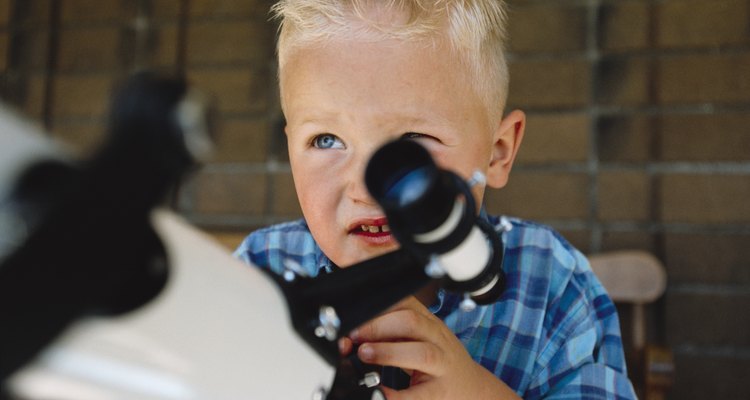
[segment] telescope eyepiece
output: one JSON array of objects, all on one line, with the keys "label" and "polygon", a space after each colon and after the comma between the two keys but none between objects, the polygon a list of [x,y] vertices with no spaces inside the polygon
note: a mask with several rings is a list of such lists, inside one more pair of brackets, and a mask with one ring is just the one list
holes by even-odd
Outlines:
[{"label": "telescope eyepiece", "polygon": [[372,196],[383,209],[391,227],[391,232],[403,247],[422,256],[438,256],[443,263],[448,276],[444,285],[449,290],[467,293],[478,303],[487,304],[497,299],[504,288],[504,276],[501,269],[503,253],[501,240],[493,228],[479,220],[476,211],[475,200],[467,183],[455,173],[438,167],[427,150],[415,141],[400,139],[383,145],[372,157],[365,171],[365,183]]},{"label": "telescope eyepiece", "polygon": [[372,196],[384,210],[396,238],[403,244],[413,242],[413,236],[430,232],[440,227],[453,211],[456,200],[464,193],[458,186],[454,174],[439,168],[425,148],[414,141],[406,139],[400,139],[382,146],[372,157],[365,172],[365,183]]}]

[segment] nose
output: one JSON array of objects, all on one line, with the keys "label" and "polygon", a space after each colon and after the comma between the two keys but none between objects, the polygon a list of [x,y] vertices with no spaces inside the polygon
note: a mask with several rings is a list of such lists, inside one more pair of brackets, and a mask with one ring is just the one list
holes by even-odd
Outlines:
[{"label": "nose", "polygon": [[374,148],[353,156],[347,168],[346,177],[341,177],[346,179],[346,196],[354,202],[369,205],[375,205],[377,204],[370,194],[365,183],[365,171],[371,155],[375,152]]}]

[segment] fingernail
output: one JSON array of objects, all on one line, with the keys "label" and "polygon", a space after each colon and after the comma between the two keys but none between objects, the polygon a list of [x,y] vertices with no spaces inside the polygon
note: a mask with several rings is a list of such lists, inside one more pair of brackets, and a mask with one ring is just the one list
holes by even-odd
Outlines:
[{"label": "fingernail", "polygon": [[358,329],[354,329],[354,330],[350,332],[349,336],[352,341],[357,342],[359,339],[360,332]]},{"label": "fingernail", "polygon": [[364,361],[368,361],[373,359],[374,357],[374,349],[370,346],[366,344],[359,346],[359,351],[358,351],[360,359]]}]

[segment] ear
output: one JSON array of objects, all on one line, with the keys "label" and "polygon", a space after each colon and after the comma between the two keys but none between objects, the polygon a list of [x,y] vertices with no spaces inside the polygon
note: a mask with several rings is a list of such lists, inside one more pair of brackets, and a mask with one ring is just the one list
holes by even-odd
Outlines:
[{"label": "ear", "polygon": [[526,122],[526,116],[521,110],[514,110],[502,119],[493,135],[493,146],[492,155],[487,173],[487,182],[490,187],[497,188],[503,188],[507,183],[510,172],[523,138]]}]

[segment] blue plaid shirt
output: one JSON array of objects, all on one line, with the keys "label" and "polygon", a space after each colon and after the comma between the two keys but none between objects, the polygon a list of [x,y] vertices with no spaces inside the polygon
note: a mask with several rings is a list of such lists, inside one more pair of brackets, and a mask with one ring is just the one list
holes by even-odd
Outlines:
[{"label": "blue plaid shirt", "polygon": [[[543,226],[522,220],[486,217],[502,233],[505,250],[503,266],[507,281],[506,291],[497,302],[468,312],[458,309],[462,296],[440,290],[436,303],[429,307],[459,338],[474,360],[493,373],[525,399],[633,399],[637,397],[627,376],[618,318],[615,308],[601,284],[591,271],[587,259],[555,232]],[[236,256],[246,262],[281,273],[290,260],[303,268],[308,275],[315,276],[321,271],[331,271],[333,266],[315,242],[304,219],[261,229],[249,235],[235,252]]]}]

